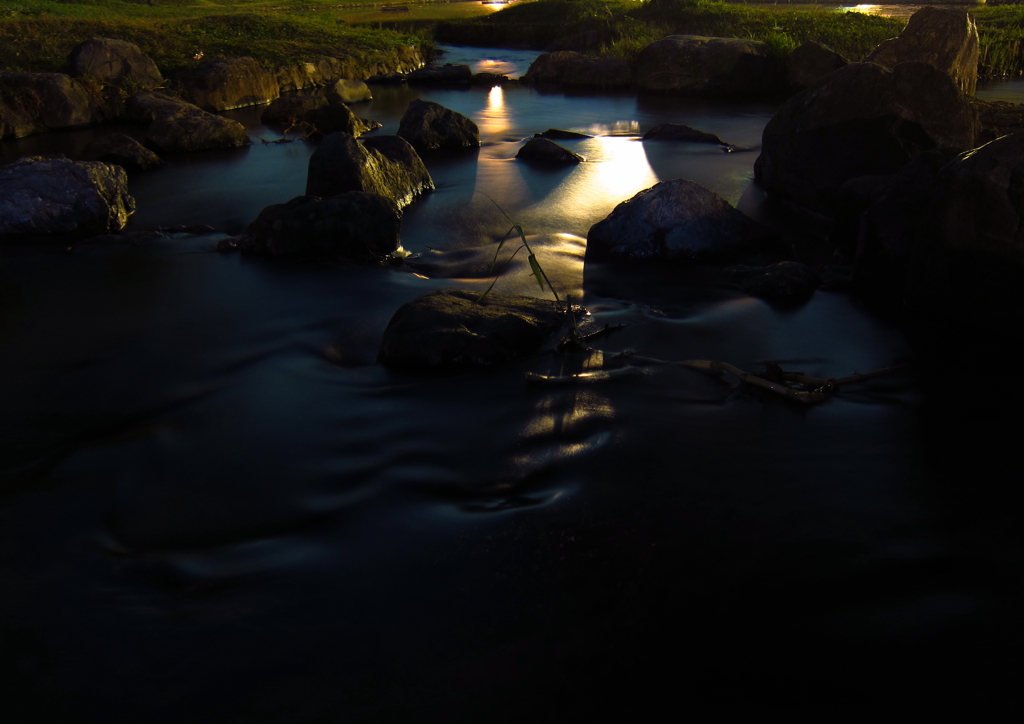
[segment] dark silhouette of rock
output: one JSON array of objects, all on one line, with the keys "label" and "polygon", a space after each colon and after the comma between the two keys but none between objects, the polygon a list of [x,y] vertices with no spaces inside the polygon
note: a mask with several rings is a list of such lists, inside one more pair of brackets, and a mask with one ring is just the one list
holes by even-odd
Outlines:
[{"label": "dark silhouette of rock", "polygon": [[0,139],[16,139],[31,135],[44,129],[34,116],[24,108],[20,98],[16,94],[12,97],[5,98],[2,86],[0,88]]},{"label": "dark silhouette of rock", "polygon": [[297,197],[284,204],[273,205],[264,209],[235,242],[238,249],[247,253],[271,257],[302,257],[341,258],[359,261],[379,261],[399,247],[400,212],[393,200],[375,194],[358,191],[351,191],[328,198],[312,196]]},{"label": "dark silhouette of rock", "polygon": [[767,44],[758,41],[729,38],[719,38],[689,35],[674,35],[652,43],[642,50],[636,61],[637,83],[641,89],[654,92],[680,94],[719,95],[725,96],[775,93],[785,88],[786,65],[772,55]]},{"label": "dark silhouette of rock", "polygon": [[510,79],[504,75],[484,72],[480,72],[472,75],[470,79],[470,83],[475,86],[487,86],[492,87],[498,85],[502,85],[510,82]]},{"label": "dark silhouette of rock", "polygon": [[558,51],[541,54],[532,64],[523,78],[524,83],[559,83],[570,86],[587,87],[627,87],[633,84],[633,72],[627,61],[613,58],[588,58],[575,51]]},{"label": "dark silhouette of rock", "polygon": [[0,168],[0,236],[15,235],[49,235],[53,234],[85,236],[107,233],[123,229],[135,207],[134,198],[128,194],[126,173],[120,166],[99,162],[74,162],[64,158],[54,159],[28,157]]},{"label": "dark silhouette of rock", "polygon": [[431,64],[406,74],[406,80],[409,84],[432,85],[452,85],[469,84],[472,74],[470,66],[464,65],[447,64],[441,65]]},{"label": "dark silhouette of rock", "polygon": [[280,97],[280,88],[276,75],[252,58],[243,57],[225,60],[206,61],[179,78],[182,88],[182,97],[200,108],[210,111],[221,111],[266,103]]},{"label": "dark silhouette of rock", "polygon": [[535,136],[544,138],[566,140],[583,139],[592,138],[594,136],[577,132],[558,129],[549,129],[546,131]]},{"label": "dark silhouette of rock", "polygon": [[814,87],[789,99],[768,123],[762,136],[762,151],[755,164],[755,176],[771,196],[828,216],[835,212],[838,189],[849,179],[867,175],[894,174],[916,155],[931,148],[972,148],[979,131],[978,114],[948,75],[925,63],[904,63],[891,72],[876,64],[852,63],[834,72]]},{"label": "dark silhouette of rock", "polygon": [[179,98],[155,91],[141,91],[130,96],[125,103],[124,119],[142,122],[151,122],[170,112],[178,112],[186,110],[199,111],[198,107]]},{"label": "dark silhouette of rock", "polygon": [[746,294],[762,298],[771,303],[779,305],[796,305],[807,301],[822,284],[822,280],[812,268],[800,262],[792,261],[785,261],[761,267],[739,266],[726,269],[726,274],[734,279]]},{"label": "dark silhouette of rock", "polygon": [[16,97],[19,101],[19,111],[31,118],[38,128],[52,130],[82,127],[106,120],[98,102],[76,81],[67,75],[58,73],[29,73],[0,71],[0,97]]},{"label": "dark silhouette of rock", "polygon": [[305,120],[313,126],[318,133],[325,136],[332,133],[340,132],[355,136],[359,136],[366,132],[380,128],[381,124],[373,120],[359,118],[344,103],[332,103],[309,111],[305,116]]},{"label": "dark silhouette of rock", "polygon": [[687,125],[681,124],[663,123],[649,130],[643,135],[643,140],[668,140],[698,143],[706,143],[722,145],[728,145],[716,135],[700,131]]},{"label": "dark silhouette of rock", "polygon": [[406,112],[402,117],[397,135],[402,136],[420,152],[439,150],[450,150],[477,147],[480,145],[479,130],[475,123],[463,115],[432,102],[417,99],[410,102]]},{"label": "dark silhouette of rock", "polygon": [[358,80],[342,78],[334,82],[328,90],[326,96],[329,102],[333,104],[340,103],[348,104],[372,100],[372,94],[369,88],[365,82]]},{"label": "dark silhouette of rock", "polygon": [[174,153],[204,150],[236,148],[249,145],[251,141],[247,129],[239,122],[197,109],[182,105],[176,109],[165,112],[150,124],[146,136],[147,141],[165,152]]},{"label": "dark silhouette of rock", "polygon": [[843,56],[817,41],[807,40],[793,51],[790,55],[787,62],[787,82],[791,89],[799,91],[812,87],[829,74],[848,64],[847,60]]},{"label": "dark silhouette of rock", "polygon": [[595,259],[612,258],[635,260],[706,261],[723,261],[763,250],[772,238],[769,232],[734,208],[724,199],[698,183],[683,178],[660,183],[619,204],[610,215],[589,229],[586,257]]},{"label": "dark silhouette of rock", "polygon": [[444,290],[434,292],[404,305],[396,311],[386,329],[378,353],[378,362],[389,367],[422,372],[441,372],[500,366],[529,355],[561,327],[565,318],[563,306],[554,301],[521,296],[490,294],[478,301],[479,292],[460,290]]},{"label": "dark silhouette of rock", "polygon": [[328,102],[324,96],[302,95],[288,95],[276,99],[270,103],[261,115],[261,121],[267,125],[278,126],[290,126],[305,121],[308,113],[327,106]]},{"label": "dark silhouette of rock", "polygon": [[401,208],[409,204],[417,195],[435,188],[430,175],[416,152],[408,142],[397,136],[375,138],[365,143],[358,141],[350,134],[340,132],[326,136],[320,146],[310,158],[306,189],[306,195],[326,197],[349,191],[361,191],[381,195],[393,200]]},{"label": "dark silhouette of rock", "polygon": [[556,164],[576,164],[585,161],[584,157],[569,150],[548,139],[540,137],[535,137],[528,140],[524,146],[518,151],[516,158],[533,162]]},{"label": "dark silhouette of rock", "polygon": [[978,112],[981,128],[976,142],[979,146],[1006,135],[1024,131],[1024,105],[1016,104],[1003,101],[989,102],[976,98],[969,98],[971,105]]},{"label": "dark silhouette of rock", "polygon": [[108,38],[94,37],[75,46],[68,58],[68,66],[73,76],[89,75],[104,83],[120,81],[140,89],[148,90],[161,85],[164,80],[156,63],[135,44],[127,41]]},{"label": "dark silhouette of rock", "polygon": [[397,72],[387,72],[373,75],[366,80],[367,84],[386,85],[400,85],[406,82],[407,78],[406,74]]},{"label": "dark silhouette of rock", "polygon": [[877,63],[891,69],[906,62],[925,62],[949,75],[964,94],[975,95],[980,47],[978,32],[973,15],[964,9],[925,7],[913,14],[900,36],[882,42],[864,58],[864,62]]},{"label": "dark silhouette of rock", "polygon": [[118,165],[130,171],[144,171],[160,166],[163,162],[158,155],[131,137],[120,133],[111,133],[96,139],[87,145],[82,152],[82,159],[89,161],[102,161]]}]

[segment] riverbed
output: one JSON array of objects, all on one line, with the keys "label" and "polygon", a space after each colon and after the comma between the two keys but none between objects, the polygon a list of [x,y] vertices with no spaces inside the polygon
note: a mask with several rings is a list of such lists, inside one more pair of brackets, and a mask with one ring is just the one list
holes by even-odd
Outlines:
[{"label": "riverbed", "polygon": [[[660,368],[597,385],[530,387],[525,370],[553,374],[601,365],[625,350],[666,360],[715,359],[754,369],[767,360],[823,377],[863,372],[913,359],[903,333],[840,290],[820,291],[801,308],[779,309],[736,291],[687,287],[670,270],[630,271],[584,262],[587,230],[622,201],[659,181],[683,177],[701,182],[756,218],[766,213],[751,170],[773,104],[558,92],[512,86],[458,90],[375,86],[373,101],[353,107],[392,134],[411,98],[426,97],[473,118],[482,130],[480,150],[425,158],[437,189],[405,210],[401,243],[417,257],[406,268],[266,260],[215,252],[217,241],[244,228],[266,206],[302,194],[312,143],[271,143],[282,136],[259,123],[260,108],[229,112],[254,135],[251,148],[170,157],[165,168],[131,177],[136,230],[208,223],[216,234],[175,234],[149,243],[0,247],[0,637],[7,722],[456,722],[653,720],[667,712],[700,720],[735,715],[796,714],[831,720],[854,714],[1008,713],[1019,693],[1020,499],[1010,488],[1016,427],[952,409],[907,372],[849,389],[818,407],[798,407],[683,368]],[[490,258],[510,223],[520,223],[557,288],[589,308],[591,328],[620,325],[585,362],[547,352],[499,371],[428,378],[391,372],[374,363],[382,331],[399,305],[438,288],[487,288]],[[587,158],[579,167],[548,169],[514,160],[522,140],[554,126],[594,136],[562,144]],[[99,129],[0,143],[0,161],[42,152],[75,155]],[[519,76],[533,55],[518,51],[449,49],[448,61]],[[640,133],[662,122],[687,123],[739,148],[641,141]],[[513,265],[494,290],[543,296],[526,267]]]}]

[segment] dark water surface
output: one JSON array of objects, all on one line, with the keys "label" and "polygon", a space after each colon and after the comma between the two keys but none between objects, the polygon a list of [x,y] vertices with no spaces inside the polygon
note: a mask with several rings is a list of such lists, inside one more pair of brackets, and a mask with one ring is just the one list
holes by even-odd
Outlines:
[{"label": "dark water surface", "polygon": [[[847,713],[1008,712],[1019,697],[1021,539],[1014,459],[1020,424],[955,412],[905,374],[855,389],[811,410],[764,398],[676,367],[583,387],[529,387],[522,372],[576,369],[585,361],[546,354],[503,371],[428,379],[391,373],[373,363],[382,331],[399,305],[436,288],[487,286],[487,262],[508,224],[482,191],[522,224],[559,289],[583,296],[596,324],[627,325],[599,342],[592,366],[624,349],[663,359],[717,358],[748,367],[769,359],[825,376],[889,366],[910,356],[902,333],[842,293],[820,292],[802,308],[783,312],[739,293],[688,289],[667,273],[634,274],[582,263],[587,231],[619,202],[660,180],[685,177],[703,182],[754,216],[762,212],[751,169],[772,105],[554,94],[518,87],[457,91],[374,88],[375,100],[356,110],[394,132],[409,99],[424,96],[475,118],[485,145],[477,152],[426,159],[438,189],[405,211],[403,245],[420,256],[418,271],[264,260],[215,253],[219,233],[147,243],[0,249],[0,689],[7,722],[344,722],[653,720],[666,706],[680,718],[779,713],[834,720]],[[249,149],[173,157],[164,169],[131,178],[138,229],[202,223],[236,233],[264,207],[302,194],[311,145],[256,143]],[[522,140],[551,126],[594,133],[594,138],[564,143],[589,161],[572,169],[538,169],[513,160]],[[749,150],[727,154],[711,146],[640,142],[638,133],[664,121],[687,123]],[[41,151],[75,154],[96,130],[27,139],[0,146],[4,160]],[[515,267],[496,289],[540,295],[526,268]],[[251,109],[231,113],[264,139],[277,138]],[[496,51],[488,65],[524,63],[515,52]]]}]

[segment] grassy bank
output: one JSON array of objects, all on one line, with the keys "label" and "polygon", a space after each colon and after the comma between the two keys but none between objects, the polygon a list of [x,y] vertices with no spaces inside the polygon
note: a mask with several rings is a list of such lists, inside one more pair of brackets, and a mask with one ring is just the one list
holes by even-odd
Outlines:
[{"label": "grassy bank", "polygon": [[[535,48],[568,47],[633,60],[645,45],[672,33],[762,39],[784,52],[808,40],[819,41],[851,59],[859,59],[884,39],[898,35],[906,20],[849,12],[838,12],[830,7],[800,7],[735,4],[687,0],[539,0],[518,5],[486,17],[438,24],[435,34],[439,41],[475,45],[497,45]],[[1024,6],[1004,6],[974,9],[982,45],[980,72],[987,77],[1024,73]]]},{"label": "grassy bank", "polygon": [[[381,0],[344,0],[344,6],[333,0],[169,0],[103,0],[16,0],[0,4],[0,68],[35,71],[60,71],[70,50],[81,41],[95,35],[135,41],[166,72],[198,63],[192,56],[201,51],[204,58],[251,56],[273,67],[326,55],[350,60],[354,67],[368,67],[394,59],[401,48],[413,45],[430,47],[430,33],[416,30],[418,25],[428,27],[440,20],[492,13],[479,3],[436,3],[409,7],[409,11],[401,14],[380,12]],[[401,30],[392,29],[398,23]]]}]

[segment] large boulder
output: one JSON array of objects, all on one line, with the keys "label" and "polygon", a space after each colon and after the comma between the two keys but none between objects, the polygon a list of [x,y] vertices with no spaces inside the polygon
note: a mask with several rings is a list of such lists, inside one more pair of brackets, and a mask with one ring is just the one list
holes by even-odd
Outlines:
[{"label": "large boulder", "polygon": [[401,120],[398,135],[406,139],[419,152],[480,147],[479,130],[475,123],[465,116],[433,102],[418,99],[411,101]]},{"label": "large boulder", "polygon": [[306,114],[305,119],[320,135],[342,132],[355,136],[359,136],[366,132],[380,128],[381,124],[375,121],[357,117],[345,103],[331,103],[310,111]]},{"label": "large boulder", "polygon": [[532,64],[522,79],[527,82],[536,83],[555,82],[570,86],[587,87],[627,87],[633,84],[632,69],[628,62],[622,59],[608,58],[589,58],[568,50],[541,54]]},{"label": "large boulder", "polygon": [[155,91],[140,91],[129,97],[125,102],[124,115],[125,120],[150,123],[166,113],[187,110],[199,111],[198,107],[179,98]]},{"label": "large boulder", "polygon": [[521,296],[490,294],[479,300],[479,292],[460,290],[445,290],[434,292],[404,305],[396,311],[386,329],[378,353],[378,362],[388,367],[427,372],[440,372],[499,366],[524,357],[533,352],[565,322],[564,306],[554,301]]},{"label": "large boulder", "polygon": [[328,101],[324,96],[304,95],[288,95],[279,97],[270,103],[261,115],[261,121],[265,124],[275,126],[291,126],[306,120],[307,114],[328,105]]},{"label": "large boulder", "polygon": [[839,188],[852,177],[893,174],[915,156],[931,148],[972,148],[979,131],[978,113],[947,75],[924,63],[904,63],[892,71],[871,63],[852,63],[836,71],[814,87],[789,99],[768,123],[762,136],[762,151],[755,164],[755,176],[770,195],[818,213],[833,215]]},{"label": "large boulder", "polygon": [[586,160],[581,156],[546,138],[538,136],[528,140],[516,155],[517,159],[548,164],[577,164]]},{"label": "large boulder", "polygon": [[236,148],[249,145],[251,140],[245,126],[237,121],[229,119],[185,105],[164,113],[151,123],[147,131],[146,138],[148,142],[166,152],[175,153],[204,150]]},{"label": "large boulder", "polygon": [[81,156],[84,161],[102,161],[115,164],[131,171],[145,171],[159,166],[164,163],[157,154],[145,147],[132,137],[118,133],[111,133],[100,137],[89,143],[83,150]]},{"label": "large boulder", "polygon": [[163,77],[155,62],[136,45],[127,41],[108,38],[94,37],[75,46],[68,58],[68,66],[72,75],[78,76],[89,75],[103,83],[120,82],[142,89],[151,89],[163,84]]},{"label": "large boulder", "polygon": [[299,196],[284,204],[273,205],[264,209],[237,241],[237,247],[244,252],[271,257],[304,257],[341,258],[359,261],[379,261],[399,248],[400,212],[393,200],[378,195],[355,190],[327,198]]},{"label": "large boulder", "polygon": [[787,82],[791,89],[798,91],[804,90],[815,85],[826,76],[849,63],[843,56],[817,41],[807,40],[791,53],[787,61]]},{"label": "large boulder", "polygon": [[369,88],[365,82],[358,80],[341,78],[334,82],[328,90],[326,94],[327,99],[332,103],[342,103],[347,104],[372,100],[372,94]]},{"label": "large boulder", "polygon": [[700,184],[686,179],[677,179],[660,183],[619,204],[608,217],[591,227],[588,234],[586,255],[588,259],[654,260],[682,262],[723,261],[766,250],[772,239],[769,232],[737,210],[724,199]]},{"label": "large boulder", "polygon": [[183,98],[205,110],[212,111],[221,111],[266,103],[280,96],[280,87],[276,75],[252,58],[244,57],[234,59],[206,61],[180,78]]},{"label": "large boulder", "polygon": [[277,71],[276,78],[281,92],[304,89],[327,85],[346,74],[347,70],[346,64],[343,60],[327,56],[322,56],[310,61],[281,66]]},{"label": "large boulder", "polygon": [[74,162],[64,158],[52,159],[28,157],[0,168],[0,236],[15,235],[63,235],[88,236],[113,232],[124,228],[135,207],[134,198],[127,192],[127,175],[122,167],[100,162]]},{"label": "large boulder", "polygon": [[752,40],[685,35],[673,35],[650,44],[641,51],[636,62],[637,83],[642,90],[664,93],[726,96],[775,93],[785,88],[786,65],[773,55],[766,43]]},{"label": "large boulder", "polygon": [[409,204],[417,195],[435,188],[430,175],[419,156],[410,144],[398,136],[385,136],[362,142],[356,140],[351,134],[339,132],[327,136],[309,159],[306,190],[306,195],[327,197],[349,191],[362,191],[384,196],[392,200],[401,208]]},{"label": "large boulder", "polygon": [[17,99],[22,113],[27,115],[43,128],[52,130],[82,127],[103,121],[104,115],[98,101],[89,94],[84,87],[68,75],[57,73],[29,73],[0,71],[0,98]]},{"label": "large boulder", "polygon": [[980,46],[978,33],[973,14],[963,9],[924,7],[913,15],[900,36],[882,42],[864,58],[865,62],[877,63],[891,69],[903,63],[912,62],[925,62],[949,75],[964,94],[974,95],[976,89]]}]

